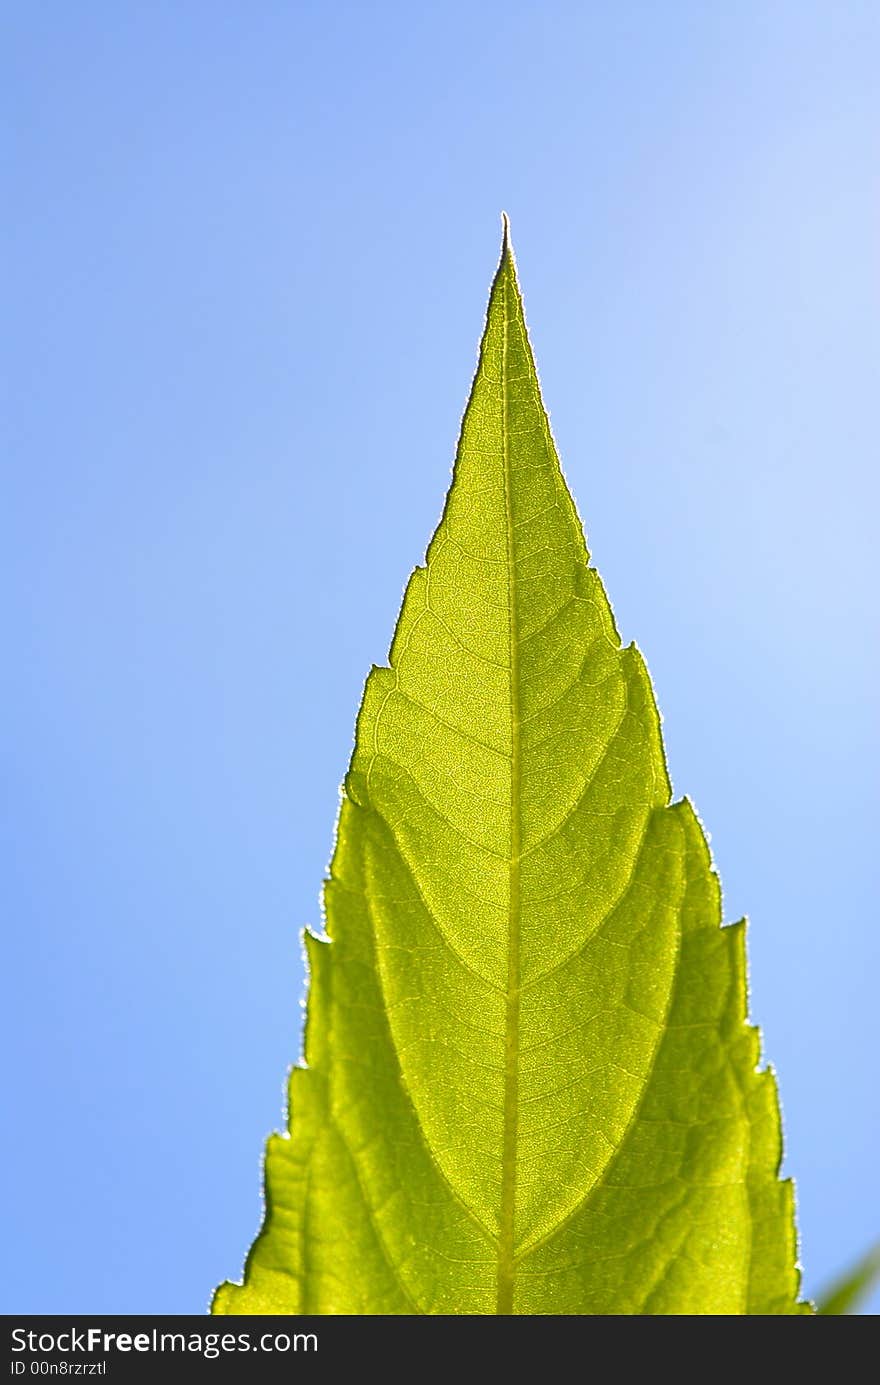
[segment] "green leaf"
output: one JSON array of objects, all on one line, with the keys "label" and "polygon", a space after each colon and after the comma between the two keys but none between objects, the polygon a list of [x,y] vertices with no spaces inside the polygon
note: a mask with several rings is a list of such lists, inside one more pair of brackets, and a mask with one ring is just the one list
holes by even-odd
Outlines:
[{"label": "green leaf", "polygon": [[859,1261],[857,1265],[839,1278],[820,1296],[817,1307],[818,1313],[822,1315],[851,1315],[869,1293],[880,1278],[880,1245],[877,1245]]},{"label": "green leaf", "polygon": [[306,936],[311,981],[304,1057],[291,1076],[291,1135],[271,1137],[266,1158],[266,1220],[247,1262],[244,1286],[222,1285],[212,1311],[229,1314],[799,1314],[792,1187],[778,1179],[781,1137],[774,1077],[757,1070],[759,1035],[746,1024],[744,924],[720,928],[720,890],[700,823],[687,799],[672,805],[657,711],[647,670],[635,646],[623,647],[560,468],[542,401],[505,224],[505,237],[446,507],[423,566],[409,580],[387,668],[375,667],[367,680],[324,899],[329,942]]}]

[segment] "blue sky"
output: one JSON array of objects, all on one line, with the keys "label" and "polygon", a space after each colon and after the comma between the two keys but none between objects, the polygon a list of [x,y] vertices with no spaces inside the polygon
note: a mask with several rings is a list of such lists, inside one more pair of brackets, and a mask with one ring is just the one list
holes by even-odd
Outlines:
[{"label": "blue sky", "polygon": [[624,636],[643,648],[659,695],[675,792],[691,794],[712,837],[729,920],[749,912],[752,1008],[781,1081],[790,1172],[797,1178],[807,1288],[816,1289],[880,1233],[877,1184],[877,409],[880,366],[878,7],[870,2],[432,4],[48,3],[4,6],[6,230],[2,580],[6,608],[0,825],[6,924],[5,1044],[11,1117],[1,1156],[12,1231],[1,1296],[4,1312],[201,1312],[216,1281],[237,1274],[260,1217],[259,1160],[264,1135],[282,1122],[284,1072],[299,1050],[302,924],[313,923],[364,674],[385,656],[403,585],[439,514],[498,247],[500,209],[510,212],[532,334],[557,443]]}]

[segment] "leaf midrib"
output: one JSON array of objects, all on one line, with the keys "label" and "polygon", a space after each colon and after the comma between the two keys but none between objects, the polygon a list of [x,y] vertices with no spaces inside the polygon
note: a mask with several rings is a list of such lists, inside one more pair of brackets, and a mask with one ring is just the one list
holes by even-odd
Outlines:
[{"label": "leaf midrib", "polygon": [[519,696],[519,659],[513,513],[508,437],[507,367],[508,363],[509,251],[505,221],[505,240],[499,272],[502,276],[501,418],[508,581],[509,648],[511,730],[511,767],[508,958],[505,1010],[505,1061],[501,1201],[499,1227],[496,1314],[512,1315],[514,1310],[516,1178],[517,1166],[519,1062],[520,959],[520,927],[521,917],[520,868],[521,844],[520,766],[521,736]]}]

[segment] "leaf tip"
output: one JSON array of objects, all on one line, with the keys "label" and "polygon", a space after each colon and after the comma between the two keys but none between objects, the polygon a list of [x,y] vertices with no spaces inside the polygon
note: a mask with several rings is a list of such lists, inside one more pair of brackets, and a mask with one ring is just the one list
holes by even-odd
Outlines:
[{"label": "leaf tip", "polygon": [[508,214],[503,209],[501,213],[502,231],[502,259],[512,251],[510,232],[510,222]]}]

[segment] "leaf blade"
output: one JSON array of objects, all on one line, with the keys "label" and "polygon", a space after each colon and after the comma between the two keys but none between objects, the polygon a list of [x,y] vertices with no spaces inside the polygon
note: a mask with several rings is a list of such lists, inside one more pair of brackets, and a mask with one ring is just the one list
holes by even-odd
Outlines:
[{"label": "leaf blade", "polygon": [[623,648],[560,466],[542,400],[506,231],[446,508],[425,560],[409,581],[386,669],[374,668],[366,683],[325,898],[329,945],[309,939],[311,985],[305,1067],[292,1074],[290,1137],[269,1142],[267,1218],[247,1265],[245,1285],[220,1288],[214,1312],[541,1313],[799,1313],[791,1188],[778,1180],[780,1127],[772,1074],[757,1074],[758,1035],[747,1026],[742,928],[721,929],[720,892],[699,822],[687,801],[673,805],[651,682],[636,647]]},{"label": "leaf blade", "polygon": [[851,1268],[831,1283],[818,1299],[817,1312],[821,1315],[853,1315],[860,1304],[867,1296],[880,1278],[880,1244],[876,1245]]}]

